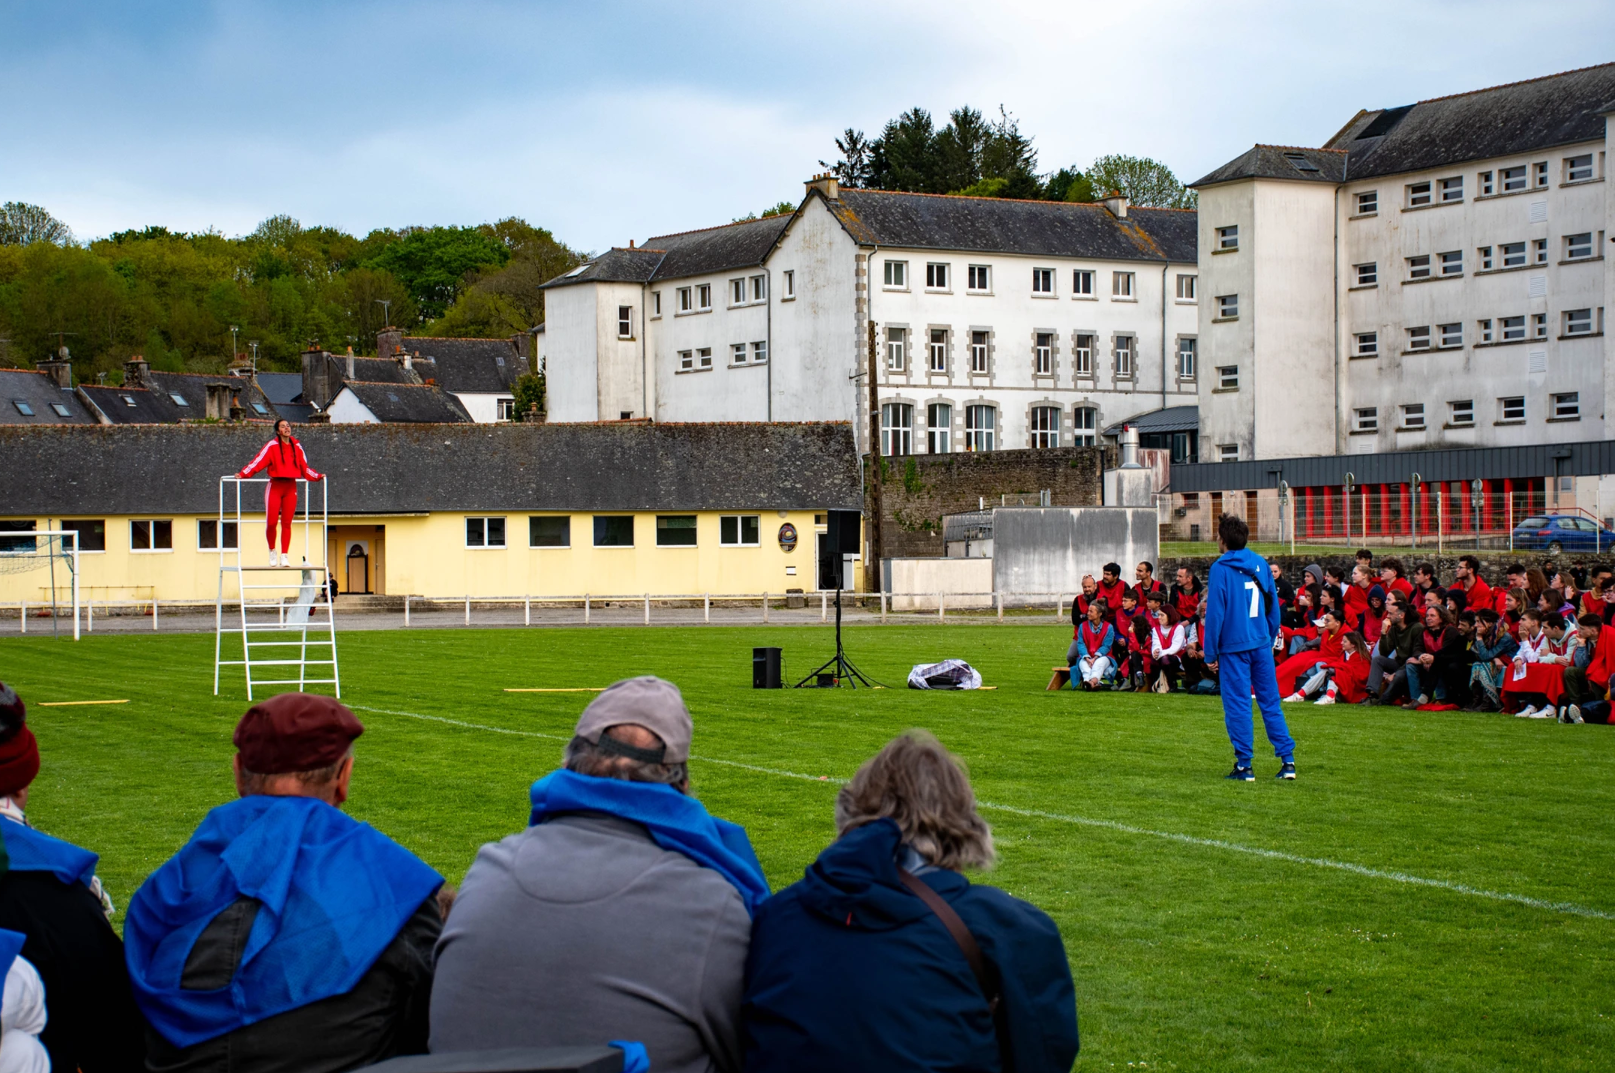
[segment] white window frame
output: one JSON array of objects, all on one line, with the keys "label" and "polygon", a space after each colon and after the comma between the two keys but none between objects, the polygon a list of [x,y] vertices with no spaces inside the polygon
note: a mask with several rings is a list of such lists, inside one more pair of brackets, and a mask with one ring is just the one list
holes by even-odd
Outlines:
[{"label": "white window frame", "polygon": [[1430,181],[1422,181],[1408,184],[1406,188],[1407,208],[1413,208],[1429,207],[1433,202],[1434,184]]},{"label": "white window frame", "polygon": [[1493,247],[1489,245],[1485,246],[1477,247],[1477,259],[1478,271],[1491,271],[1494,265],[1493,252]]},{"label": "white window frame", "polygon": [[1406,258],[1407,276],[1408,280],[1419,280],[1431,278],[1432,272],[1431,255],[1414,255]]},{"label": "white window frame", "polygon": [[1585,232],[1565,236],[1565,260],[1579,260],[1591,258],[1593,254],[1594,245],[1592,232]]},{"label": "white window frame", "polygon": [[688,349],[678,351],[679,371],[690,371],[694,369],[693,354],[693,350]]},{"label": "white window frame", "polygon": [[1499,421],[1505,423],[1524,422],[1527,418],[1526,402],[1524,396],[1508,396],[1498,398],[1499,408]]},{"label": "white window frame", "polygon": [[690,313],[695,311],[692,286],[677,288],[678,306],[676,313]]},{"label": "white window frame", "polygon": [[1239,315],[1239,297],[1236,293],[1229,295],[1220,295],[1216,296],[1217,308],[1217,320],[1228,320],[1237,319]]},{"label": "white window frame", "polygon": [[1356,215],[1363,216],[1377,215],[1378,201],[1377,203],[1377,189],[1356,193]]},{"label": "white window frame", "polygon": [[1216,252],[1234,251],[1239,249],[1239,225],[1218,226],[1215,230],[1216,234]]},{"label": "white window frame", "polygon": [[1593,154],[1589,153],[1564,158],[1564,181],[1570,183],[1587,181],[1595,178]]},{"label": "white window frame", "polygon": [[794,300],[796,296],[794,279],[795,275],[794,270],[784,270],[782,273],[782,283],[783,291],[781,301]]},{"label": "white window frame", "polygon": [[1490,318],[1482,318],[1477,321],[1477,345],[1482,344],[1491,344],[1493,341],[1493,320]]},{"label": "white window frame", "polygon": [[990,332],[978,329],[971,332],[970,370],[972,375],[984,375],[990,373]]},{"label": "white window frame", "polygon": [[1563,311],[1563,334],[1567,336],[1593,334],[1593,312],[1590,307],[1581,309]]},{"label": "white window frame", "polygon": [[1549,400],[1550,407],[1549,414],[1550,419],[1558,421],[1579,420],[1581,416],[1579,404],[1579,391],[1552,393]]},{"label": "white window frame", "polygon": [[967,293],[985,294],[991,292],[991,265],[972,264],[967,266]]},{"label": "white window frame", "polygon": [[696,287],[698,309],[704,311],[708,311],[712,309],[711,284],[701,284]]},{"label": "white window frame", "polygon": [[1033,349],[1034,359],[1034,375],[1053,376],[1053,356],[1054,342],[1056,333],[1051,332],[1035,332]]},{"label": "white window frame", "polygon": [[515,420],[515,398],[496,398],[496,422],[509,422]]},{"label": "white window frame", "polygon": [[1093,352],[1096,347],[1096,336],[1091,333],[1080,333],[1075,333],[1075,344],[1073,348],[1073,361],[1074,375],[1078,377],[1090,377],[1094,376]]},{"label": "white window frame", "polygon": [[1400,405],[1400,428],[1407,430],[1424,430],[1426,426],[1425,403],[1416,403],[1404,404]]},{"label": "white window frame", "polygon": [[1549,260],[1548,240],[1545,238],[1541,238],[1532,240],[1534,259],[1534,263],[1540,265],[1547,264]]},{"label": "white window frame", "polygon": [[[1029,415],[1030,429],[1030,446],[1034,449],[1051,449],[1060,447],[1063,420],[1061,407],[1057,405],[1042,404],[1033,406]],[[1047,427],[1052,414],[1053,428]]]},{"label": "white window frame", "polygon": [[1546,188],[1549,184],[1549,166],[1547,161],[1540,161],[1533,163],[1532,168],[1534,180],[1533,184],[1534,188]]},{"label": "white window frame", "polygon": [[747,362],[747,343],[736,343],[731,345],[731,357],[732,365],[745,365]]},{"label": "white window frame", "polygon": [[1548,336],[1548,319],[1546,313],[1535,313],[1531,315],[1532,333],[1532,337],[1536,339],[1546,339]]},{"label": "white window frame", "polygon": [[1198,340],[1196,336],[1179,336],[1177,342],[1177,378],[1182,381],[1191,381],[1197,379],[1198,355]]},{"label": "white window frame", "polygon": [[731,291],[729,306],[734,307],[748,304],[747,293],[747,281],[744,277],[729,280]]},{"label": "white window frame", "polygon": [[1432,338],[1430,325],[1407,327],[1407,349],[1411,351],[1432,350]]},{"label": "white window frame", "polygon": [[1378,432],[1378,422],[1377,407],[1354,408],[1353,415],[1353,430],[1361,433]]},{"label": "white window frame", "polygon": [[1176,300],[1180,302],[1197,302],[1197,274],[1191,273],[1179,273],[1176,277]]},{"label": "white window frame", "polygon": [[1519,165],[1499,170],[1499,185],[1502,193],[1506,193],[1522,191],[1527,189],[1529,180],[1526,165]]},{"label": "white window frame", "polygon": [[1461,321],[1436,325],[1438,348],[1445,349],[1461,348],[1463,344],[1463,326]]},{"label": "white window frame", "polygon": [[1043,268],[1033,267],[1032,272],[1032,296],[1051,298],[1055,296],[1054,283],[1055,270],[1051,268]]},{"label": "white window frame", "polygon": [[753,303],[760,303],[766,301],[767,295],[767,275],[758,274],[750,277],[750,298]]},{"label": "white window frame", "polygon": [[[219,528],[220,524],[216,518],[197,519],[197,547],[199,551],[239,550],[239,528],[237,522],[228,520],[222,523],[223,529]],[[210,541],[204,534],[204,526],[213,526],[213,535]],[[221,539],[229,541],[221,550],[219,543]]]},{"label": "white window frame", "polygon": [[886,259],[883,266],[883,289],[902,291],[908,290],[907,277],[907,260]]},{"label": "white window frame", "polygon": [[1218,444],[1218,462],[1237,462],[1239,459],[1239,450],[1237,444]]},{"label": "white window frame", "polygon": [[1523,267],[1527,264],[1527,244],[1523,241],[1499,244],[1499,251],[1502,268]]},{"label": "white window frame", "polygon": [[1355,356],[1362,357],[1378,357],[1378,331],[1355,333]]},{"label": "white window frame", "polygon": [[661,291],[651,291],[652,309],[652,318],[658,318],[662,315],[661,300]]},{"label": "white window frame", "polygon": [[628,305],[620,305],[617,307],[618,337],[620,339],[633,339],[633,307]]},{"label": "white window frame", "polygon": [[712,368],[712,347],[696,348],[697,367],[700,369],[708,369]]},{"label": "white window frame", "polygon": [[1449,402],[1449,418],[1448,423],[1454,427],[1467,427],[1475,425],[1474,404],[1473,400],[1459,400]]},{"label": "white window frame", "polygon": [[[951,437],[953,414],[953,407],[951,403],[931,403],[926,405],[926,437],[927,453],[952,453]],[[942,418],[940,423],[935,423],[938,417]]]},{"label": "white window frame", "polygon": [[1367,262],[1353,266],[1356,273],[1356,286],[1360,287],[1377,286],[1377,262]]},{"label": "white window frame", "polygon": [[930,328],[927,332],[927,373],[934,375],[943,375],[947,373],[948,329]]},{"label": "white window frame", "polygon": [[[761,516],[757,514],[735,514],[733,515],[720,515],[720,547],[761,547]],[[746,537],[746,520],[750,520],[755,529],[755,539],[748,541]],[[726,539],[730,534],[732,528],[733,539]]]},{"label": "white window frame", "polygon": [[1441,252],[1437,255],[1439,262],[1440,274],[1442,278],[1463,275],[1463,257],[1462,250]]},{"label": "white window frame", "polygon": [[[131,554],[160,554],[173,552],[173,519],[157,518],[130,519],[129,526],[130,541],[129,545]],[[167,547],[157,547],[158,526],[166,526]],[[144,528],[146,547],[137,547],[136,532]]]},{"label": "white window frame", "polygon": [[1073,269],[1073,298],[1094,298],[1094,271],[1089,269]]},{"label": "white window frame", "polygon": [[1079,405],[1073,408],[1072,414],[1073,422],[1072,446],[1097,446],[1098,422],[1098,411],[1096,407]]},{"label": "white window frame", "polygon": [[1463,176],[1448,177],[1439,180],[1440,202],[1444,205],[1463,201]]},{"label": "white window frame", "polygon": [[1494,193],[1493,172],[1488,170],[1477,172],[1477,196],[1490,196]]},{"label": "white window frame", "polygon": [[1136,300],[1135,273],[1131,271],[1119,271],[1113,271],[1113,285],[1112,300]]},{"label": "white window frame", "polygon": [[997,407],[987,403],[972,403],[965,406],[965,451],[974,453],[991,452],[995,450],[998,429]]},{"label": "white window frame", "polygon": [[766,340],[751,342],[751,365],[767,364],[769,358],[768,351],[768,344]]},{"label": "white window frame", "polygon": [[945,262],[926,262],[926,291],[947,293],[951,291],[949,263]]},{"label": "white window frame", "polygon": [[[506,516],[466,516],[464,528],[465,538],[465,548],[473,550],[504,550],[508,543],[508,526]],[[498,544],[491,542],[490,522],[498,522],[500,531]],[[476,542],[473,539],[473,526],[474,522],[477,530]]]},{"label": "white window frame", "polygon": [[890,326],[886,329],[887,361],[887,368],[889,372],[907,372],[907,360],[906,347],[908,328]]},{"label": "white window frame", "polygon": [[1499,318],[1500,339],[1504,342],[1524,341],[1527,336],[1526,317],[1522,315]]},{"label": "white window frame", "polygon": [[[882,451],[885,456],[912,454],[913,422],[913,405],[909,403],[891,402],[882,404],[881,415]],[[902,416],[906,416],[906,423],[901,425],[895,424],[892,419],[900,415],[901,410]],[[894,435],[897,441],[894,446]]]},{"label": "white window frame", "polygon": [[1237,391],[1239,387],[1239,367],[1235,365],[1217,367],[1217,391]]},{"label": "white window frame", "polygon": [[1133,380],[1136,376],[1136,366],[1137,344],[1136,337],[1129,333],[1119,333],[1114,336],[1113,345],[1114,377],[1118,380]]}]

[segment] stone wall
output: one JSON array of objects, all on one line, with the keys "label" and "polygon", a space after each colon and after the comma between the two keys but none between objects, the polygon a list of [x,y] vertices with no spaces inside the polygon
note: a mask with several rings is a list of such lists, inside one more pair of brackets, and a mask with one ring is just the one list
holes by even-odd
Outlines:
[{"label": "stone wall", "polygon": [[[1050,506],[1100,506],[1103,469],[1118,464],[1115,447],[1074,447],[904,456],[884,459],[882,530],[884,556],[905,558],[943,556],[942,515],[976,510],[984,499],[989,507],[999,504],[1001,496],[1035,496],[1044,489],[1051,493]],[[866,506],[866,517],[874,517],[873,503]]]}]

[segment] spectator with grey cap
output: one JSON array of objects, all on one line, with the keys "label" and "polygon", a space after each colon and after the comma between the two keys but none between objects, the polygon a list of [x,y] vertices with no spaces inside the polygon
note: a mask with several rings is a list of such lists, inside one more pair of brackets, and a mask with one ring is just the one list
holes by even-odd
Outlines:
[{"label": "spectator with grey cap", "polygon": [[481,849],[466,876],[438,946],[431,1005],[432,1051],[598,1044],[620,1039],[643,1041],[656,1073],[732,1072],[741,1066],[740,1003],[753,913],[769,892],[743,829],[713,816],[688,792],[692,718],[677,687],[651,675],[620,681],[602,692],[583,712],[564,753],[564,767],[532,785],[529,828]]}]

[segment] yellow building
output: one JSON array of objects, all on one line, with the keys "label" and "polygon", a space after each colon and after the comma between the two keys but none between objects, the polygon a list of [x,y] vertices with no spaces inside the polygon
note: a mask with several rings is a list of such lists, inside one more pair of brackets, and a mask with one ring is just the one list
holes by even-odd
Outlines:
[{"label": "yellow building", "polygon": [[[329,480],[312,486],[315,520],[324,505],[330,523],[325,555],[339,592],[453,597],[711,595],[819,590],[825,516],[832,510],[859,510],[862,494],[851,428],[844,424],[647,424],[630,422],[562,425],[313,425],[296,429],[312,466]],[[244,484],[238,524],[234,485],[227,485],[221,525],[220,478],[247,464],[268,438],[262,426],[188,425],[96,427],[0,427],[0,551],[9,532],[71,528],[81,533],[80,599],[103,601],[213,601],[223,565],[267,562],[261,484]],[[49,575],[39,570],[0,576],[0,604],[49,599]],[[300,516],[293,534],[293,559],[320,562],[318,527],[305,534]]]}]

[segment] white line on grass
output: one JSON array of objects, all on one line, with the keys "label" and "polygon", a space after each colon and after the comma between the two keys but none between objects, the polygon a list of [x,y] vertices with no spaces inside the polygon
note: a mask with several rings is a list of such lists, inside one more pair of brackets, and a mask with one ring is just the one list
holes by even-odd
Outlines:
[{"label": "white line on grass", "polygon": [[[1120,822],[1016,807],[978,800],[979,808],[1030,818],[1112,830],[1121,833],[1151,837],[1186,844],[1241,853],[1267,859],[1342,871],[1367,878],[1382,879],[1593,919],[1615,920],[1615,914],[1570,902],[1555,902],[1512,893],[1492,891],[1449,881],[1372,868],[1348,862],[1299,855],[1226,841],[1134,826]],[[571,740],[569,736],[506,728],[405,711],[350,705],[355,710],[395,715],[488,732],[561,741]],[[827,776],[818,776],[691,754],[693,760],[811,782],[841,785],[848,780]]]}]

